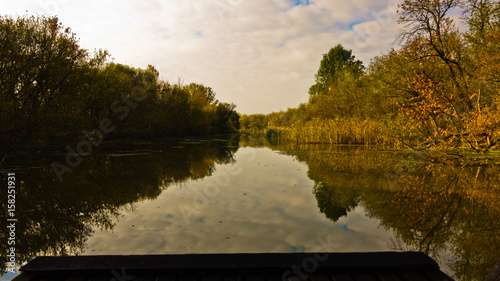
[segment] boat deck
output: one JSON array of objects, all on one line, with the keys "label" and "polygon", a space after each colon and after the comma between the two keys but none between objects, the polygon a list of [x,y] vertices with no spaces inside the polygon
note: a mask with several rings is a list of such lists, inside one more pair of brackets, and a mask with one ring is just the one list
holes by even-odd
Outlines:
[{"label": "boat deck", "polygon": [[313,281],[438,281],[454,280],[439,270],[438,264],[424,253],[416,252],[379,252],[375,253],[284,253],[248,254],[211,254],[100,256],[42,257],[36,258],[21,268],[22,273],[13,280],[18,281],[43,281],[47,280],[68,281],[123,281],[127,280],[146,281],[296,281],[304,280]]}]

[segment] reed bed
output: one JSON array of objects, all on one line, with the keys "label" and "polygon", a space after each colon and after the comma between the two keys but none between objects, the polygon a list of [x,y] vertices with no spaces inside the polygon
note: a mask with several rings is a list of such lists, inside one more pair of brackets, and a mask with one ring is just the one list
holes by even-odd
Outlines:
[{"label": "reed bed", "polygon": [[368,119],[360,120],[353,119],[331,120],[314,119],[304,123],[296,124],[289,127],[270,127],[267,135],[270,140],[279,142],[314,143],[337,144],[377,145],[390,146],[401,146],[401,143],[396,139],[390,136],[390,128],[385,124],[378,121]]}]

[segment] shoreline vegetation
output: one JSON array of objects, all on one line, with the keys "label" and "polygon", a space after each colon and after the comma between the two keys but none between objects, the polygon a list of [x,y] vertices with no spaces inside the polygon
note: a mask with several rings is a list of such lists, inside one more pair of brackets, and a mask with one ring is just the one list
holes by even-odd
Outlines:
[{"label": "shoreline vegetation", "polygon": [[[235,105],[218,101],[210,87],[194,83],[185,86],[181,81],[173,84],[160,79],[158,71],[151,64],[143,69],[112,62],[108,51],[98,50],[92,53],[80,47],[76,35],[60,23],[57,17],[32,16],[12,17],[0,16],[0,155],[2,159],[53,150],[62,150],[83,140],[93,144],[100,143],[104,137],[108,140],[133,139],[160,139],[189,136],[203,136],[233,133],[257,135],[262,134],[276,142],[374,145],[395,148],[410,148],[416,150],[472,151],[481,153],[500,148],[500,2],[492,0],[444,0],[428,1],[403,0],[398,13],[403,29],[398,38],[399,45],[387,53],[372,59],[367,68],[348,50],[339,44],[324,54],[313,85],[309,88],[309,101],[287,111],[239,116]],[[460,24],[453,21],[452,16],[459,11],[462,15]]]},{"label": "shoreline vegetation", "polygon": [[[355,56],[341,45],[337,45],[324,55],[315,78],[316,83],[309,88],[309,101],[284,111],[267,114],[243,115],[240,120],[242,134],[265,135],[272,141],[302,143],[379,145],[397,148],[410,148],[416,150],[472,151],[481,153],[500,148],[500,2],[487,0],[443,1],[424,1],[404,0],[399,6],[399,21],[404,28],[398,38],[399,46],[386,54],[373,58],[366,69]],[[451,13],[462,12],[462,27],[453,21]]]},{"label": "shoreline vegetation", "polygon": [[179,137],[217,135],[237,132],[239,128],[239,115],[235,110],[236,105],[217,101],[215,92],[209,87],[194,83],[185,86],[181,81],[174,84],[160,79],[158,71],[150,64],[144,70],[110,61],[110,54],[103,49],[92,53],[80,47],[76,35],[62,25],[57,17],[33,16],[16,17],[0,16],[0,161],[7,158],[28,156],[53,150],[72,150],[71,146],[84,143],[87,150],[97,147],[103,140],[140,139],[161,139]]}]

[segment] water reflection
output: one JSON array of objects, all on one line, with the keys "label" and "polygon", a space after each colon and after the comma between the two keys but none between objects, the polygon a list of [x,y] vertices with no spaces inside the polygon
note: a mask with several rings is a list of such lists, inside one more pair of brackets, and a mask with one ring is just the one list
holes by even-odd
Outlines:
[{"label": "water reflection", "polygon": [[[497,203],[500,198],[500,163],[498,156],[460,157],[405,151],[385,151],[375,147],[272,145],[261,139],[239,139],[223,140],[187,140],[164,143],[131,143],[113,144],[114,149],[98,150],[60,184],[55,179],[49,163],[54,159],[30,166],[2,168],[18,173],[17,215],[19,223],[17,231],[17,256],[22,264],[36,255],[101,254],[231,253],[236,252],[358,251],[416,250],[426,252],[440,262],[441,267],[462,280],[483,280],[500,256],[500,209]],[[6,213],[0,213],[0,228],[5,231]],[[6,243],[1,243],[1,251],[6,252]],[[6,198],[4,188],[1,195]]]},{"label": "water reflection", "polygon": [[[123,207],[147,199],[157,198],[168,186],[190,179],[199,179],[213,174],[216,163],[230,163],[234,161],[233,156],[237,149],[233,140],[213,141],[182,141],[163,143],[115,143],[112,150],[108,149],[100,150],[87,157],[81,166],[76,168],[71,174],[67,174],[63,183],[57,182],[50,163],[62,155],[40,160],[41,164],[8,165],[4,162],[2,175],[6,176],[6,172],[16,172],[16,217],[18,221],[16,228],[16,254],[20,265],[39,255],[68,255],[81,254],[84,250],[86,242],[96,229],[113,230],[118,217],[123,213]],[[0,252],[7,253],[6,233],[7,212],[0,212],[0,226],[3,241],[0,245]],[[0,200],[1,210],[7,210],[7,200]],[[6,257],[3,253],[0,261],[5,268]],[[2,188],[2,198],[7,198],[6,189]]]},{"label": "water reflection", "polygon": [[379,151],[375,148],[360,147],[282,146],[275,146],[273,148],[288,151],[309,166],[308,176],[316,182],[314,190],[319,209],[332,221],[336,221],[358,205],[362,205],[366,210],[367,216],[379,219],[381,227],[395,234],[397,238],[390,247],[396,250],[404,250],[423,251],[438,260],[440,264],[459,280],[484,280],[500,257],[500,209],[498,203],[500,199],[500,163],[498,155],[472,155],[468,157],[425,152],[407,152]]}]

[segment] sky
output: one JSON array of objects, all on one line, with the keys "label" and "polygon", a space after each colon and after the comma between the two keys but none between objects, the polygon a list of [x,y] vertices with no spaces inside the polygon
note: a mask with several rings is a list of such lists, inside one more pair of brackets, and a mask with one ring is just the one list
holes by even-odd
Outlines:
[{"label": "sky", "polygon": [[213,88],[219,101],[237,104],[237,112],[245,114],[268,113],[298,106],[308,100],[308,88],[312,85],[322,57],[331,48],[339,44],[352,51],[354,56],[367,66],[372,58],[390,50],[401,27],[397,23],[397,0],[250,0],[122,0],[118,1],[74,0],[0,0],[0,14],[18,16],[40,14],[57,15],[64,26],[70,27],[80,40],[80,46],[92,52],[97,49],[108,49],[114,62],[142,68],[150,64],[159,70],[161,78],[170,82],[199,83]]}]

